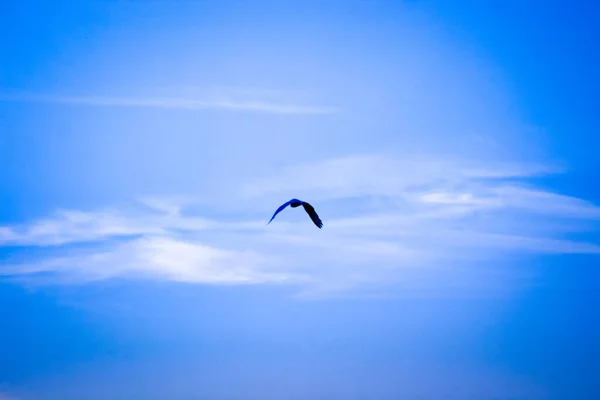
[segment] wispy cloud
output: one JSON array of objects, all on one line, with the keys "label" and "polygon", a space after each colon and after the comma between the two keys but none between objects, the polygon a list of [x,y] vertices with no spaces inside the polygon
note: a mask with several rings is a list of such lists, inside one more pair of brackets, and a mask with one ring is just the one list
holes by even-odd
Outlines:
[{"label": "wispy cloud", "polygon": [[[411,281],[413,286],[424,279],[443,284],[437,277],[441,271],[463,269],[453,282],[465,279],[465,268],[492,261],[496,263],[511,254],[600,254],[600,245],[578,235],[590,229],[586,224],[600,219],[600,208],[584,200],[543,190],[526,183],[527,178],[551,170],[544,167],[519,165],[478,166],[468,162],[414,159],[400,161],[380,156],[356,156],[288,167],[281,172],[240,188],[240,198],[261,200],[258,208],[265,213],[265,219],[227,220],[204,218],[188,212],[189,199],[145,198],[130,206],[89,211],[61,210],[46,218],[19,225],[0,227],[0,246],[36,246],[52,250],[51,255],[5,261],[0,268],[0,275],[21,279],[54,276],[61,281],[84,281],[120,277],[141,277],[212,284],[291,283],[328,291],[364,285]],[[286,200],[292,195],[311,200],[325,221],[324,230],[317,230],[301,212],[289,211],[280,215],[276,222],[266,227],[266,221],[272,211],[274,199]]]},{"label": "wispy cloud", "polygon": [[133,107],[193,110],[223,110],[256,112],[280,114],[331,114],[337,111],[334,107],[325,107],[297,105],[266,101],[206,100],[186,98],[166,97],[112,97],[90,96],[60,96],[24,93],[14,94],[0,94],[0,101],[52,103],[107,107]]},{"label": "wispy cloud", "polygon": [[250,182],[243,188],[242,195],[249,197],[271,196],[283,192],[302,192],[314,198],[331,199],[358,196],[385,196],[403,198],[420,192],[425,188],[435,189],[464,187],[465,184],[476,185],[486,185],[479,181],[531,178],[561,171],[557,167],[535,164],[481,162],[437,156],[412,155],[399,157],[392,155],[367,154],[334,158],[322,161],[288,166],[274,175]]},{"label": "wispy cloud", "polygon": [[253,251],[241,251],[220,249],[192,241],[174,238],[169,236],[148,236],[124,242],[96,251],[73,255],[68,255],[38,262],[4,266],[1,273],[5,275],[13,275],[53,273],[58,281],[69,282],[82,282],[119,277],[139,277],[185,282],[220,284],[236,284],[284,282],[294,278],[291,274],[268,270],[268,259]]}]

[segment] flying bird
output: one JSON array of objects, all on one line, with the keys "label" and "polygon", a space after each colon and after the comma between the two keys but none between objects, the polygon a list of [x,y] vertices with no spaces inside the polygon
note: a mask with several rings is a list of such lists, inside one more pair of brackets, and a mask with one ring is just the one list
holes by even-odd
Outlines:
[{"label": "flying bird", "polygon": [[315,210],[309,203],[296,199],[292,199],[285,203],[278,208],[275,212],[271,219],[267,224],[268,225],[274,219],[276,215],[289,205],[293,208],[300,207],[298,206],[302,205],[304,209],[310,217],[313,222],[318,228],[322,228],[323,224],[321,220],[317,214]]}]

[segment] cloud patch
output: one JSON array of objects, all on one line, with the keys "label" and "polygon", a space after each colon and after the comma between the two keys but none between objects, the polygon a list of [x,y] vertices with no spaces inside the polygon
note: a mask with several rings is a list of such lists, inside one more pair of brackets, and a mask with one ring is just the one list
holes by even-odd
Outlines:
[{"label": "cloud patch", "polygon": [[[400,161],[382,156],[366,155],[327,160],[289,167],[277,174],[259,179],[240,188],[239,197],[257,205],[250,215],[265,214],[265,219],[214,219],[202,217],[189,212],[190,199],[164,198],[145,198],[127,207],[92,210],[61,210],[46,218],[17,225],[0,227],[0,246],[51,249],[50,256],[35,256],[1,262],[0,276],[32,280],[37,276],[54,276],[60,281],[80,282],[121,277],[154,279],[207,284],[290,284],[339,290],[365,285],[423,281],[425,274],[430,282],[440,284],[440,271],[451,272],[457,282],[465,278],[465,272],[516,254],[600,254],[600,246],[585,235],[600,217],[600,208],[585,200],[536,188],[528,179],[549,172],[552,168],[518,165],[479,166],[474,163],[415,158]],[[324,218],[324,230],[316,230],[304,214],[288,210],[269,226],[265,224],[275,207],[292,195],[309,200]]]}]

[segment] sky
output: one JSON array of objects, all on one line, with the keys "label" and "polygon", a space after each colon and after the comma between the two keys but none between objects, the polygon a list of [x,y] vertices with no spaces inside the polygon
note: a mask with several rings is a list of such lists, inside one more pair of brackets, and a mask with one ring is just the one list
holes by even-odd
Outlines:
[{"label": "sky", "polygon": [[[600,299],[600,166],[595,136],[600,128],[598,116],[600,8],[592,2],[524,0],[456,1],[435,0],[227,1],[20,1],[1,2],[0,8],[0,400],[193,399],[593,399],[600,391],[600,314],[595,306]],[[323,230],[315,227],[302,208],[286,209],[267,225],[276,208],[293,197],[310,202],[323,220]]]}]

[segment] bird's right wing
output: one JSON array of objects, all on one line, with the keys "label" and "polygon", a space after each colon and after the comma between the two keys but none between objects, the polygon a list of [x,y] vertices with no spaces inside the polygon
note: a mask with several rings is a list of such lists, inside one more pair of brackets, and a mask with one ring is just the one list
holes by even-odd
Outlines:
[{"label": "bird's right wing", "polygon": [[303,207],[310,217],[313,222],[318,228],[322,228],[323,224],[321,220],[313,207],[313,206],[306,202],[303,202]]},{"label": "bird's right wing", "polygon": [[267,224],[268,225],[274,219],[276,215],[289,205],[291,204],[292,200],[290,200],[279,207],[275,212],[270,220]]}]

